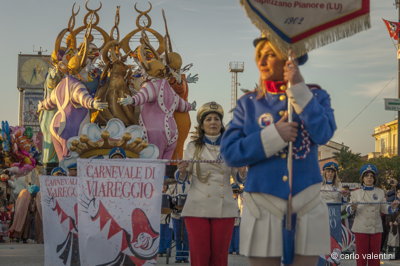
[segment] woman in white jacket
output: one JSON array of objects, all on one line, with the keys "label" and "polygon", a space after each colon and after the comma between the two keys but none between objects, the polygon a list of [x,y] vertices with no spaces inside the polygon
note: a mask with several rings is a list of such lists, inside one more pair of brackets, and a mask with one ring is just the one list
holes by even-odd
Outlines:
[{"label": "woman in white jacket", "polygon": [[380,253],[381,241],[383,229],[381,217],[381,213],[388,214],[396,211],[399,203],[397,200],[393,201],[391,205],[386,204],[385,194],[383,190],[375,186],[377,182],[377,175],[378,171],[375,165],[367,164],[360,168],[361,183],[362,185],[361,189],[356,190],[351,193],[351,201],[352,205],[348,206],[348,212],[356,215],[353,223],[352,230],[355,234],[357,259],[357,266],[376,266],[380,265],[379,255]]},{"label": "woman in white jacket", "polygon": [[338,175],[338,165],[334,162],[327,162],[323,167],[323,182],[321,188],[321,196],[323,200],[327,203],[342,203],[341,186],[340,181]]},{"label": "woman in white jacket", "polygon": [[238,207],[233,198],[232,189],[230,183],[230,177],[235,174],[234,169],[229,167],[221,161],[220,148],[220,141],[224,129],[222,121],[224,113],[222,107],[215,102],[210,102],[203,105],[198,111],[197,116],[198,125],[196,129],[196,135],[192,137],[193,141],[188,144],[184,154],[184,160],[199,160],[204,162],[182,162],[178,164],[178,170],[175,177],[181,182],[191,179],[191,184],[182,213],[188,233],[190,251],[191,266],[217,265],[223,266],[227,265],[228,253],[235,218],[238,214]]}]

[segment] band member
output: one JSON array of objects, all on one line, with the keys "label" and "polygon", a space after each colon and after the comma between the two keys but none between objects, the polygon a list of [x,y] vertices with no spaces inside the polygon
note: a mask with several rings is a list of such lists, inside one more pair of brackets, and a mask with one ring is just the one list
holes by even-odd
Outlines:
[{"label": "band member", "polygon": [[[387,214],[396,212],[399,204],[397,200],[393,201],[391,205],[385,204],[386,200],[384,191],[376,186],[378,170],[376,166],[372,164],[364,164],[360,170],[360,182],[362,186],[361,189],[356,190],[351,193],[351,201],[352,205],[349,205],[347,209],[351,214],[355,214],[352,230],[355,234],[357,259],[357,266],[366,266],[364,265],[374,266],[381,265],[378,256],[380,252],[383,228],[381,217],[381,213]],[[372,255],[377,254],[376,256],[368,256],[368,253]]]},{"label": "band member", "polygon": [[338,174],[338,165],[334,162],[327,162],[323,167],[323,182],[321,188],[321,196],[324,201],[328,203],[342,203],[341,186]]},{"label": "band member", "polygon": [[[333,111],[331,107],[329,94],[317,85],[306,85],[298,66],[305,63],[307,55],[291,60],[282,53],[265,37],[254,40],[256,61],[260,75],[260,83],[255,91],[249,92],[238,100],[232,120],[223,136],[221,144],[221,152],[228,165],[236,167],[249,166],[244,195],[244,207],[242,215],[240,235],[240,253],[249,257],[251,265],[280,265],[283,254],[292,254],[288,257],[296,265],[314,265],[320,254],[329,254],[329,231],[328,208],[319,195],[322,179],[318,163],[318,145],[324,144],[332,137],[336,127]],[[289,142],[293,142],[293,181],[290,192],[287,161]],[[289,195],[293,195],[292,206],[292,227],[288,230],[282,224],[286,216]],[[293,122],[288,121],[287,106],[289,97],[292,101],[293,111]],[[283,253],[294,249],[295,257],[292,252]],[[291,237],[290,241],[285,237]]]}]

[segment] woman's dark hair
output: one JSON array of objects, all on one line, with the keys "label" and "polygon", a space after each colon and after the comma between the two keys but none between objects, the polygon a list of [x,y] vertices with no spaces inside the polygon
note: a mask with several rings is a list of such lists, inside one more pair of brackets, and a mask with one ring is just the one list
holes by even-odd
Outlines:
[{"label": "woman's dark hair", "polygon": [[211,113],[214,113],[218,115],[221,121],[221,128],[220,133],[223,134],[225,130],[225,128],[222,122],[222,116],[218,113],[214,112],[210,112],[210,113],[208,113],[201,118],[200,122],[201,123],[196,126],[195,127],[195,131],[192,131],[191,134],[192,134],[191,138],[192,140],[195,144],[195,146],[200,147],[204,145],[204,143],[203,139],[205,135],[205,133],[201,126],[203,123],[206,117]]},{"label": "woman's dark hair", "polygon": [[373,185],[376,186],[378,185],[378,182],[377,177],[375,173],[371,171],[367,171],[363,173],[361,177],[361,184],[364,185],[364,181],[363,180],[367,173],[372,173],[373,175],[374,182]]}]

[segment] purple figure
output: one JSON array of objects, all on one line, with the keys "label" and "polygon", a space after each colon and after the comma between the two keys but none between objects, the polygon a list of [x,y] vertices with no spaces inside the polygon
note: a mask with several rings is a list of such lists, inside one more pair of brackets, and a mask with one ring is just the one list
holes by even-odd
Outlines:
[{"label": "purple figure", "polygon": [[108,107],[107,103],[96,101],[90,95],[85,85],[80,81],[72,76],[65,76],[47,98],[40,102],[38,109],[50,110],[56,108],[57,110],[50,124],[50,130],[52,139],[59,161],[68,155],[67,140],[71,137],[79,135],[80,130],[83,125],[90,122],[90,118],[89,109],[95,109],[100,110]]},{"label": "purple figure", "polygon": [[170,86],[166,79],[152,79],[144,84],[140,91],[132,97],[128,96],[128,97],[119,99],[119,103],[123,105],[131,104],[135,106],[140,105],[141,107],[139,123],[144,129],[144,134],[145,138],[149,143],[154,144],[159,148],[159,159],[171,159],[177,143],[178,133],[177,126],[173,114],[175,111],[182,112],[186,112],[195,109],[195,103],[191,104],[179,97]]}]

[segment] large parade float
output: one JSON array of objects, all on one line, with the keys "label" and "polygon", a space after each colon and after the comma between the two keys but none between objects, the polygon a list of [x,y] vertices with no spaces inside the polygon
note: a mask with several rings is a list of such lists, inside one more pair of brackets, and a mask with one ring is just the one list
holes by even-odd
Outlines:
[{"label": "large parade float", "polygon": [[34,180],[29,180],[20,196],[34,185],[40,187],[40,193],[35,186],[33,197],[40,199],[39,213],[43,218],[46,265],[141,265],[155,262],[159,243],[159,225],[163,184],[176,183],[172,178],[178,161],[182,159],[184,143],[189,133],[191,123],[188,112],[196,109],[196,102],[188,103],[188,84],[197,81],[197,76],[185,76],[192,64],[183,65],[183,59],[173,48],[164,10],[161,15],[165,24],[158,26],[165,32],[161,33],[153,28],[150,13],[153,7],[149,2],[146,10],[139,10],[136,4],[132,5],[133,15],[136,19],[131,31],[124,34],[119,31],[120,7],[116,6],[115,15],[114,25],[107,30],[99,26],[102,4],[93,10],[86,1],[83,22],[80,26],[77,18],[84,9],[74,4],[66,27],[56,36],[51,57],[51,64],[44,83],[44,98],[38,105],[40,132],[33,136],[31,128],[13,127],[3,121],[2,128],[0,197],[10,197],[16,179],[36,174]]}]

